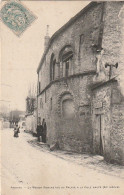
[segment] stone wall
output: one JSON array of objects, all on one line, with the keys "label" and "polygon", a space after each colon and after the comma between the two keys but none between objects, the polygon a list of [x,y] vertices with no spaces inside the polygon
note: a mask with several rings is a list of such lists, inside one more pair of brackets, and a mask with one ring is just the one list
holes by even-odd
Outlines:
[{"label": "stone wall", "polygon": [[37,115],[36,111],[35,109],[34,114],[28,115],[26,117],[26,129],[25,129],[27,132],[36,133],[37,121],[37,117],[36,113]]},{"label": "stone wall", "polygon": [[[100,154],[100,134],[98,130],[98,122],[100,118],[102,124],[103,148],[103,155],[107,161],[123,163],[123,118],[123,102],[113,103],[114,97],[116,101],[118,98],[116,95],[112,96],[115,83],[112,79],[115,76],[120,73],[122,66],[122,49],[121,42],[122,34],[121,23],[119,15],[123,2],[100,2],[98,3],[94,3],[93,6],[89,7],[87,11],[79,15],[72,23],[68,25],[55,36],[51,43],[38,72],[39,81],[41,87],[38,96],[38,117],[45,118],[47,125],[47,142],[50,144],[58,142],[61,149],[82,152],[93,152],[96,154]],[[72,48],[73,55],[70,73],[69,77],[62,77],[62,72],[60,55],[65,45]],[[54,54],[56,60],[55,69],[55,77],[53,81],[50,81],[50,66],[51,56]],[[105,68],[106,63],[114,65],[118,62],[118,70],[114,66],[112,69],[111,80],[109,77],[109,67]]]},{"label": "stone wall", "polygon": [[[89,86],[92,81],[92,73],[91,75],[79,76],[72,78],[64,79],[60,81],[55,82],[46,92],[46,103],[45,100],[45,93],[39,96],[38,100],[39,106],[41,97],[43,101],[42,109],[41,107],[39,111],[39,116],[41,117],[41,121],[44,117],[46,119],[47,127],[47,141],[50,145],[54,142],[58,141],[61,149],[77,151],[78,152],[86,152],[92,151],[92,133],[91,122],[90,99],[90,91],[88,86]],[[68,100],[69,99],[73,100],[74,108],[74,115],[70,117],[63,116],[62,107],[62,103],[64,100]],[[51,97],[52,99],[52,106],[51,103]],[[71,111],[71,106],[70,109]]]},{"label": "stone wall", "polygon": [[[38,97],[38,115],[41,119],[45,118],[47,123],[47,142],[50,144],[54,142],[58,141],[61,149],[77,151],[78,152],[92,152],[92,138],[91,115],[91,107],[90,102],[91,94],[88,86],[92,83],[92,78],[96,70],[96,58],[92,49],[92,44],[97,44],[98,40],[100,21],[101,21],[102,5],[101,3],[95,3],[92,7],[88,9],[88,11],[81,15],[76,20],[57,36],[51,44],[40,70],[38,74],[41,87],[41,93]],[[73,53],[71,72],[68,78],[62,78],[61,67],[58,72],[58,65],[60,65],[60,54],[62,50],[66,45],[71,46]],[[55,69],[55,81],[50,82],[50,64],[52,53],[55,57],[57,62]],[[69,117],[64,117],[63,112],[67,113],[68,110],[62,111],[64,106],[64,102],[69,109],[74,111],[73,116]]]},{"label": "stone wall", "polygon": [[[110,84],[108,85],[101,86],[93,90],[92,110],[92,118],[93,136],[93,152],[96,154],[100,154],[100,128],[102,128],[103,148],[103,157],[104,155],[105,159],[108,159],[110,155],[110,140],[111,122],[111,86]],[[100,127],[100,121],[98,121],[98,118],[99,114],[101,116],[102,114],[103,119],[102,127]]]},{"label": "stone wall", "polygon": [[101,63],[100,67],[101,71],[103,71],[106,77],[105,80],[108,80],[109,78],[109,67],[105,68],[105,65],[106,63],[114,65],[117,63],[119,64],[118,68],[117,69],[113,67],[112,70],[111,78],[119,73],[122,68],[120,63],[121,61],[121,56],[119,55],[122,55],[120,51],[121,51],[122,39],[122,26],[121,21],[119,17],[119,14],[121,9],[124,4],[124,2],[120,1],[121,2],[115,2],[107,1],[105,4],[104,8],[103,25],[103,30],[102,47],[103,49],[101,58]]},{"label": "stone wall", "polygon": [[112,89],[112,106],[111,110],[112,114],[112,128],[110,133],[111,139],[111,152],[110,154],[111,162],[115,162],[124,165],[124,132],[124,97],[120,90],[120,88],[116,85],[114,85]]},{"label": "stone wall", "polygon": [[[85,14],[83,14],[79,17],[77,19],[74,23],[70,25],[63,31],[57,36],[56,36],[49,49],[43,63],[39,72],[39,81],[41,81],[41,92],[50,82],[50,65],[51,55],[54,54],[58,63],[60,62],[59,56],[61,51],[64,46],[69,45],[72,47],[74,55],[73,58],[73,74],[81,73],[87,71],[96,70],[96,58],[94,53],[92,49],[92,44],[97,44],[100,24],[101,12],[102,8],[102,4],[98,3],[96,3],[94,7],[93,5]],[[55,78],[59,78],[58,73],[56,73]],[[44,75],[48,75],[46,77],[42,76]],[[57,66],[56,64],[56,68],[57,70]]]},{"label": "stone wall", "polygon": [[96,154],[100,154],[100,130],[97,118],[101,114],[103,118],[103,124],[101,124],[103,140],[103,155],[107,161],[114,163],[117,163],[124,164],[124,147],[123,149],[124,141],[124,98],[120,91],[118,87],[117,82],[110,82],[93,90],[93,95],[92,114],[93,134],[93,152]]}]

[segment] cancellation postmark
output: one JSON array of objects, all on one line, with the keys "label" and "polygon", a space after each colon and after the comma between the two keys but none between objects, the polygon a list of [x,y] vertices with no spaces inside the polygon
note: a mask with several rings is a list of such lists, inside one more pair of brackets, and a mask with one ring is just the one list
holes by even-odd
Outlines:
[{"label": "cancellation postmark", "polygon": [[1,19],[5,25],[11,29],[17,36],[19,36],[26,30],[28,26],[30,26],[33,21],[37,18],[34,14],[21,3],[18,1],[11,1],[7,3],[1,8],[0,15],[1,15]]}]

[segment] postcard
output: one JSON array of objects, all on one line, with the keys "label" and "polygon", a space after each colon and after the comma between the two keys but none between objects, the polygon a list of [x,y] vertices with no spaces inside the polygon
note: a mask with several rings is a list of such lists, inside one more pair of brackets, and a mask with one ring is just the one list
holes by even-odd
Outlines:
[{"label": "postcard", "polygon": [[1,195],[103,195],[124,195],[124,1],[66,1],[58,0],[54,1],[30,0],[9,0],[1,2],[0,10],[1,22],[0,20],[1,31],[0,64],[1,62],[0,115],[1,155]]}]

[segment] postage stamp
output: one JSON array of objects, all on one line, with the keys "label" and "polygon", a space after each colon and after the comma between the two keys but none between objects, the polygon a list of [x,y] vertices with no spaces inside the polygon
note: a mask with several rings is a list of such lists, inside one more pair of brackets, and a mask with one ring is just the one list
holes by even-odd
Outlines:
[{"label": "postage stamp", "polygon": [[0,12],[1,18],[4,24],[8,27],[18,36],[19,36],[26,30],[28,26],[30,26],[33,21],[37,18],[34,14],[21,3],[18,1],[10,1],[7,3],[2,7]]}]

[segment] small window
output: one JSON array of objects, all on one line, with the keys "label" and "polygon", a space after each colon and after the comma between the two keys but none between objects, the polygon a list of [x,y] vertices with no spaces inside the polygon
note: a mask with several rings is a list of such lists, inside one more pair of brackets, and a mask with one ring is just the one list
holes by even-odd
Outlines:
[{"label": "small window", "polygon": [[50,64],[50,81],[53,81],[55,78],[55,72],[56,64],[56,60],[54,54],[52,54]]},{"label": "small window", "polygon": [[84,35],[82,33],[79,38],[79,58],[80,56],[81,48],[84,41]]},{"label": "small window", "polygon": [[25,126],[25,122],[24,123],[23,121],[22,126]]},{"label": "small window", "polygon": [[41,83],[39,81],[39,94],[41,90]]},{"label": "small window", "polygon": [[83,44],[84,40],[84,35],[82,33],[80,36],[80,44]]},{"label": "small window", "polygon": [[65,64],[65,76],[68,77],[69,73],[69,62],[68,60]]},{"label": "small window", "polygon": [[56,79],[55,78],[55,68],[56,60],[53,61],[53,65],[52,76],[52,80]]},{"label": "small window", "polygon": [[40,108],[43,108],[43,102],[41,97],[40,102]]},{"label": "small window", "polygon": [[45,104],[46,102],[46,98],[47,100],[46,95],[46,90],[45,93]]}]

